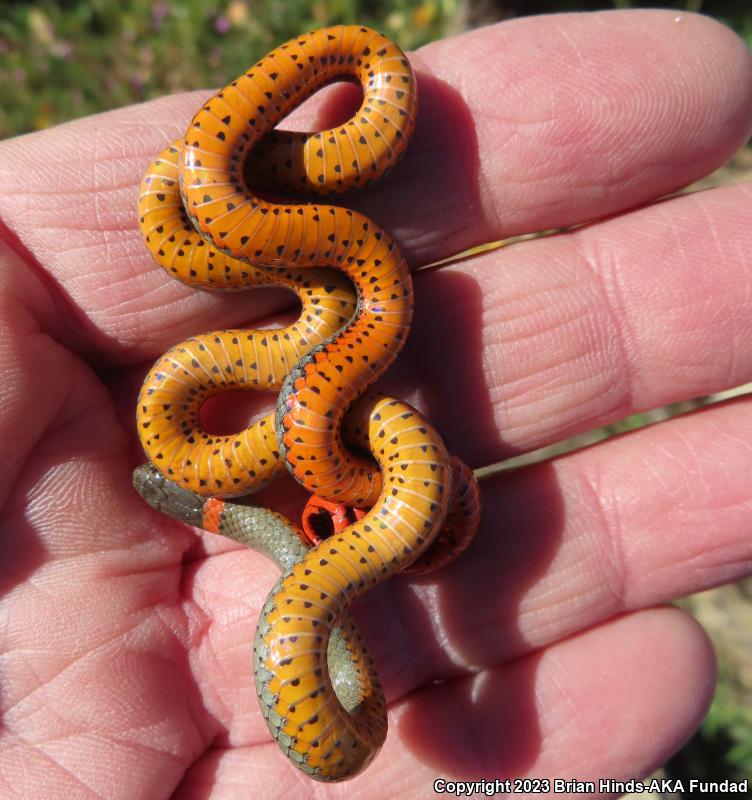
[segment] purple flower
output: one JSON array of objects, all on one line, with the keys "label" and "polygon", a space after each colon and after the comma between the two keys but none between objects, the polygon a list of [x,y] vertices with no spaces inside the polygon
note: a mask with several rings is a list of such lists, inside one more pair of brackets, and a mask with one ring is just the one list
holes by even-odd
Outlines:
[{"label": "purple flower", "polygon": [[159,29],[161,27],[162,23],[169,12],[169,5],[165,2],[156,2],[152,11],[152,25],[155,29]]}]

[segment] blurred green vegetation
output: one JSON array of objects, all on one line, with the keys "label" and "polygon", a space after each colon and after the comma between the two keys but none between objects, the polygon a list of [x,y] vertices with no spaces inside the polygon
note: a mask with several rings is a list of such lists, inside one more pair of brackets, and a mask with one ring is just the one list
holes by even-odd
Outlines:
[{"label": "blurred green vegetation", "polygon": [[248,67],[277,44],[301,32],[328,24],[353,23],[370,24],[391,36],[407,50],[447,34],[502,18],[547,12],[637,6],[666,6],[709,13],[723,20],[752,41],[752,5],[749,0],[683,0],[638,3],[628,0],[364,0],[113,0],[0,0],[0,138],[49,126],[65,120],[182,90],[219,86]]},{"label": "blurred green vegetation", "polygon": [[[509,17],[552,12],[641,7],[667,7],[710,14],[732,27],[752,45],[752,0],[667,0],[652,2],[625,0],[329,0],[60,0],[0,0],[0,138],[47,127],[65,120],[178,91],[221,85],[244,70],[277,44],[301,32],[328,24],[355,23],[370,24],[391,36],[408,50],[462,29]],[[699,734],[671,763],[673,777],[738,777],[752,775],[752,723],[751,680],[738,678],[742,670],[731,671],[729,659],[722,661],[721,680],[714,704]],[[652,415],[639,415],[560,446],[556,452],[598,441],[697,407],[666,408]]]},{"label": "blurred green vegetation", "polygon": [[36,2],[0,2],[0,137],[42,128],[64,120],[182,90],[219,86],[243,71],[276,45],[302,32],[330,24],[358,22],[380,28],[408,49],[442,36],[447,20],[457,13],[457,0],[286,0],[125,0],[40,0]]}]

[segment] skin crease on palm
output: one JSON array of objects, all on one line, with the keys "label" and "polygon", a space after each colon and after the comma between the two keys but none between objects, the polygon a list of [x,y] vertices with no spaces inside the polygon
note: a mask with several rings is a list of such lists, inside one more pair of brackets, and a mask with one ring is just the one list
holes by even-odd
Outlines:
[{"label": "skin crease on palm", "polygon": [[[356,610],[390,700],[389,740],[370,768],[348,784],[314,786],[287,763],[270,740],[255,699],[250,647],[259,610],[276,574],[262,556],[158,516],[131,491],[130,470],[140,459],[133,418],[138,383],[157,356],[187,335],[220,327],[275,322],[291,312],[289,295],[274,290],[218,296],[181,287],[149,260],[136,226],[137,183],[150,159],[182,131],[208,91],[162,99],[0,143],[0,298],[2,565],[0,569],[0,795],[4,798],[304,798],[428,797],[435,777],[640,777],[661,764],[692,734],[708,707],[715,683],[714,657],[704,632],[684,612],[663,606],[673,598],[750,575],[752,563],[752,407],[742,398],[544,464],[483,482],[484,520],[477,541],[455,564],[417,581],[397,578],[365,596]],[[740,185],[654,202],[717,168],[740,147],[752,131],[752,59],[740,39],[712,20],[673,12],[617,12],[521,19],[430,45],[411,56],[422,92],[418,130],[405,159],[388,179],[354,203],[393,233],[415,267],[499,237],[591,221],[576,231],[512,246],[416,276],[417,316],[408,346],[382,387],[424,409],[457,454],[476,467],[590,429],[633,412],[752,381],[752,185]],[[297,115],[298,123],[321,126],[353,107],[350,86],[323,91]],[[285,482],[258,499],[283,510],[300,504],[301,493]]]}]

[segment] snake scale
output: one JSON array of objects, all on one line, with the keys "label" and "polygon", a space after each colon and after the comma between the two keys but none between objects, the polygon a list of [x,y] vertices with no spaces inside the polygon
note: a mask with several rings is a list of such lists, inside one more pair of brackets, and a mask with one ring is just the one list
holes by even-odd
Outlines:
[{"label": "snake scale", "polygon": [[[381,178],[400,158],[416,123],[417,87],[407,57],[385,36],[363,26],[338,26],[314,31],[283,44],[208,100],[194,116],[183,138],[169,145],[149,167],[140,187],[139,224],[150,253],[169,274],[188,285],[211,290],[235,290],[258,286],[281,286],[297,293],[303,306],[299,318],[289,326],[271,330],[223,330],[192,337],[170,349],[149,371],[139,396],[136,424],[149,463],[134,472],[135,489],[155,508],[185,522],[229,537],[268,554],[283,570],[261,612],[254,644],[254,672],[260,705],[273,737],[295,765],[316,780],[335,781],[353,777],[373,759],[386,735],[386,704],[373,663],[347,611],[356,596],[398,572],[422,572],[437,568],[465,548],[477,529],[480,511],[478,486],[468,466],[448,455],[440,436],[415,409],[395,398],[363,394],[395,359],[408,334],[414,306],[410,270],[399,248],[377,224],[352,209],[312,201],[272,202],[259,193],[270,190],[283,195],[341,194]],[[357,113],[341,126],[313,133],[284,132],[273,128],[314,90],[334,80],[351,80],[362,86],[363,100]],[[293,523],[273,511],[230,502],[267,484],[286,469],[317,498],[312,513],[329,525],[324,534],[305,537]],[[210,434],[200,420],[201,405],[215,393],[250,389],[280,391],[276,411],[233,435]],[[347,515],[351,506],[369,510]]]}]

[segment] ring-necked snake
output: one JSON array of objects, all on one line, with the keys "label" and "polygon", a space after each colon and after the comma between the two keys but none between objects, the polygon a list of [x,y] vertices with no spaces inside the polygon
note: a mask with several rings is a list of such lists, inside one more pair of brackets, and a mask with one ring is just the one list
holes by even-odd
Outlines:
[{"label": "ring-necked snake", "polygon": [[[295,290],[303,303],[299,320],[285,328],[264,331],[226,330],[193,337],[169,350],[148,374],[138,399],[138,431],[150,463],[135,470],[134,486],[152,506],[184,521],[236,539],[269,555],[284,570],[262,610],[254,645],[254,671],[261,708],[275,740],[300,769],[319,780],[341,780],[356,774],[375,756],[386,734],[385,701],[372,663],[349,617],[348,606],[357,595],[399,571],[423,572],[441,565],[466,547],[479,524],[479,489],[468,467],[448,455],[439,436],[415,409],[394,398],[361,395],[394,359],[404,343],[412,317],[412,280],[404,257],[385,232],[361,214],[342,207],[313,203],[277,203],[264,199],[249,186],[285,193],[342,193],[380,178],[399,159],[414,128],[417,102],[415,80],[405,55],[383,35],[362,26],[338,26],[303,35],[279,47],[205,103],[191,122],[184,138],[166,148],[149,167],[140,187],[139,222],[149,250],[171,275],[192,286],[223,290],[273,284]],[[253,492],[286,468],[318,498],[310,517],[333,507],[329,538],[314,536],[315,548],[290,521],[269,510],[231,503],[224,499]],[[343,126],[310,134],[271,131],[273,127],[308,95],[326,83],[342,79],[358,81],[364,90],[360,110]],[[215,393],[249,389],[280,389],[277,411],[233,436],[206,432],[199,417],[202,404]],[[341,510],[352,506],[370,508],[367,513],[347,516]]]}]

